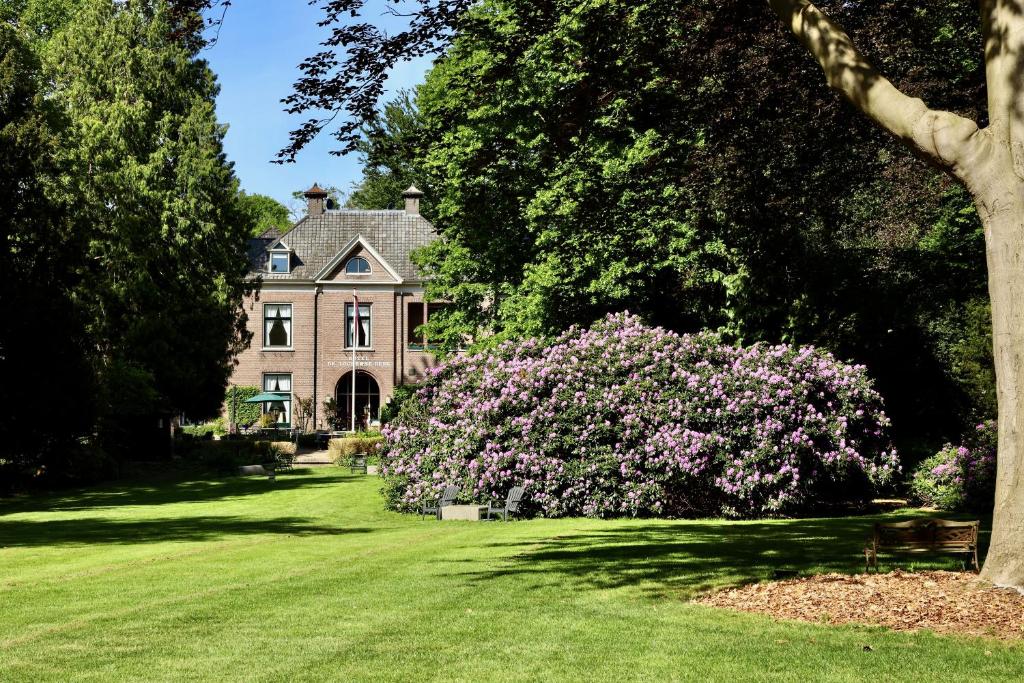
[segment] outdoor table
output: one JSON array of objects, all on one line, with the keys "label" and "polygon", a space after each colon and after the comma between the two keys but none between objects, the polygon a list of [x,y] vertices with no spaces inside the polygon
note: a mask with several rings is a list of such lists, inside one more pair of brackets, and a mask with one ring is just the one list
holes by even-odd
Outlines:
[{"label": "outdoor table", "polygon": [[488,505],[446,505],[440,509],[440,520],[449,520],[480,521],[485,519],[488,509]]}]

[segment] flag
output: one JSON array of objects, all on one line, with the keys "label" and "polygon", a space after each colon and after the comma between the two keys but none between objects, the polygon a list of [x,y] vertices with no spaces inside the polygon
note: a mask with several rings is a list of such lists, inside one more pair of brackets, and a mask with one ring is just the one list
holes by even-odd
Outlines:
[{"label": "flag", "polygon": [[360,325],[359,302],[357,291],[353,289],[354,306],[353,313],[352,358],[351,387],[351,430],[354,434],[356,427],[356,377],[357,371],[356,354],[356,350],[359,345],[359,329]]},{"label": "flag", "polygon": [[359,336],[361,320],[360,317],[360,306],[357,291],[353,289],[354,305],[353,334],[353,346],[354,348],[359,346]]}]

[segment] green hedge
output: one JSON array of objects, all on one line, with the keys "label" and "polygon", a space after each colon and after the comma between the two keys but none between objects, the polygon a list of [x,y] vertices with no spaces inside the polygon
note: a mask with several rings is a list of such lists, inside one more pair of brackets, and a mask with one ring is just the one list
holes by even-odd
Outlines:
[{"label": "green hedge", "polygon": [[276,462],[280,448],[278,444],[268,441],[261,441],[241,439],[215,441],[189,440],[179,442],[179,454],[187,461],[193,462],[205,469],[225,474],[234,474],[239,466],[258,464],[268,465]]},{"label": "green hedge", "polygon": [[180,428],[182,432],[198,438],[212,438],[213,435],[221,436],[228,433],[223,418],[217,418],[216,420],[198,425],[187,425]]},{"label": "green hedge", "polygon": [[261,414],[261,405],[257,403],[244,403],[245,400],[262,392],[259,386],[233,386],[226,391],[225,402],[229,421],[241,425],[249,425],[257,421]]}]

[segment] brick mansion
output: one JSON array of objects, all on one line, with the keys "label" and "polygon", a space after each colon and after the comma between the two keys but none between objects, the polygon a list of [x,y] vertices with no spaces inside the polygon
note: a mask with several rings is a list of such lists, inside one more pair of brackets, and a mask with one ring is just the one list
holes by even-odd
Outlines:
[{"label": "brick mansion", "polygon": [[[332,423],[350,425],[354,392],[356,425],[367,426],[377,420],[382,403],[389,399],[395,386],[418,381],[435,360],[416,331],[429,317],[435,305],[424,302],[424,282],[410,258],[410,253],[437,238],[432,225],[418,213],[422,193],[412,186],[403,195],[405,203],[403,210],[358,210],[329,208],[328,193],[315,185],[306,192],[307,214],[284,233],[271,229],[250,242],[251,277],[263,280],[260,289],[245,302],[252,343],[240,356],[229,385],[256,386],[281,400],[263,403],[263,411],[276,413],[280,426],[291,426],[294,397],[314,397],[313,429],[331,429]],[[335,398],[337,415],[325,415],[324,402]]]}]

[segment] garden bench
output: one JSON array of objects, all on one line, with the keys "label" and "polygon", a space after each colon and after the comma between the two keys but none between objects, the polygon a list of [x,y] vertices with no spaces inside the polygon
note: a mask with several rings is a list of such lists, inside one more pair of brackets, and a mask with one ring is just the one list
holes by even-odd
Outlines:
[{"label": "garden bench", "polygon": [[439,520],[441,517],[441,509],[446,506],[454,503],[460,492],[460,488],[454,484],[447,486],[439,499],[432,501],[424,501],[421,510],[421,518],[426,516],[429,513],[433,513]]},{"label": "garden bench", "polygon": [[976,573],[979,569],[977,552],[979,529],[980,525],[979,521],[962,522],[939,519],[918,519],[893,523],[875,523],[873,535],[864,550],[866,563],[865,572],[872,566],[878,571],[878,553],[882,551],[893,553],[948,553],[964,555],[964,565],[969,558]]}]

